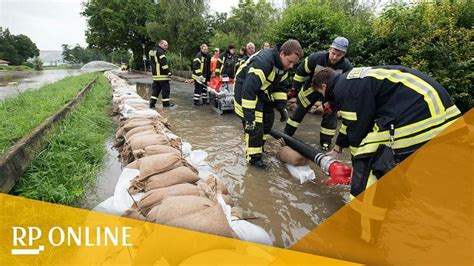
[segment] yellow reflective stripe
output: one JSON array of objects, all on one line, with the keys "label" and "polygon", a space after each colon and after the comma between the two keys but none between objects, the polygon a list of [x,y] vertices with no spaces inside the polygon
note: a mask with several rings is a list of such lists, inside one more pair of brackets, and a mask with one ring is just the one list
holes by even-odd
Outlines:
[{"label": "yellow reflective stripe", "polygon": [[347,126],[343,124],[342,124],[340,129],[339,132],[340,133],[346,135],[347,135]]},{"label": "yellow reflective stripe", "polygon": [[304,82],[305,79],[306,78],[297,74],[295,74],[293,80],[297,81],[298,82]]},{"label": "yellow reflective stripe", "polygon": [[336,130],[334,129],[330,129],[322,127],[321,128],[320,133],[327,135],[334,135],[336,134]]},{"label": "yellow reflective stripe", "polygon": [[196,72],[195,73],[199,74],[203,72],[199,69],[198,69],[194,71]]},{"label": "yellow reflective stripe", "polygon": [[223,65],[224,61],[224,60],[220,58],[218,58],[218,62],[222,63]]},{"label": "yellow reflective stripe", "polygon": [[150,99],[154,99],[158,100],[158,97],[154,96],[151,96]]},{"label": "yellow reflective stripe", "polygon": [[[397,140],[395,140],[392,146],[393,149],[400,149],[412,146],[418,144],[423,143],[430,140],[440,133],[455,121],[453,120],[438,127],[417,135],[410,138],[406,138]],[[380,144],[389,144],[389,141],[385,141],[381,142],[367,144],[361,147],[350,147],[352,156],[357,156],[363,154],[371,153],[375,152]]]},{"label": "yellow reflective stripe", "polygon": [[249,71],[248,72],[249,74],[252,73],[258,77],[259,77],[260,80],[262,85],[264,85],[266,81],[266,78],[264,73],[263,70],[251,67]]},{"label": "yellow reflective stripe", "polygon": [[406,86],[412,89],[423,96],[425,101],[428,105],[430,112],[433,116],[438,115],[444,111],[444,107],[438,94],[436,90],[430,85],[425,81],[418,77],[410,73],[405,73],[399,70],[383,69],[372,69],[368,72],[367,76],[373,77],[377,79],[387,79],[395,83],[401,83]]},{"label": "yellow reflective stripe", "polygon": [[165,57],[164,53],[163,55],[159,56],[160,60],[161,59]]},{"label": "yellow reflective stripe", "polygon": [[247,153],[248,155],[252,155],[262,153],[262,147],[247,147]]},{"label": "yellow reflective stripe", "polygon": [[156,54],[156,50],[150,50],[149,52],[149,56],[155,56]]},{"label": "yellow reflective stripe", "polygon": [[200,58],[194,58],[193,62],[196,61],[198,61],[200,64],[201,62]]},{"label": "yellow reflective stripe", "polygon": [[305,107],[309,106],[310,102],[306,97],[307,93],[307,90],[301,89],[299,93],[298,92],[298,97],[304,108],[307,108]]},{"label": "yellow reflective stripe", "polygon": [[350,121],[357,121],[357,116],[356,112],[342,111],[340,111],[341,113],[342,118]]},{"label": "yellow reflective stripe", "polygon": [[170,99],[168,98],[163,98],[162,101],[165,102],[170,101]]},{"label": "yellow reflective stripe", "polygon": [[283,81],[287,79],[288,77],[288,72],[286,72],[285,75],[284,74],[280,81]]},{"label": "yellow reflective stripe", "polygon": [[257,111],[255,111],[255,122],[258,123],[263,123],[263,112]]},{"label": "yellow reflective stripe", "polygon": [[248,109],[254,109],[256,108],[257,100],[254,100],[242,99],[242,107]]},{"label": "yellow reflective stripe", "polygon": [[308,57],[306,57],[304,61],[304,66],[306,73],[310,74],[309,73],[311,72],[308,64]]},{"label": "yellow reflective stripe", "polygon": [[371,170],[366,184],[365,190],[366,189],[372,185],[376,182],[377,182],[377,178],[376,177]]},{"label": "yellow reflective stripe", "polygon": [[299,128],[298,127],[300,123],[299,123],[295,121],[290,118],[287,120],[287,124],[295,128]]},{"label": "yellow reflective stripe", "polygon": [[[428,118],[418,122],[405,126],[399,128],[395,128],[395,133],[394,137],[399,138],[413,134],[422,131],[426,129],[440,124],[452,118],[461,114],[458,108],[454,105],[446,109],[446,112],[440,115]],[[360,145],[361,146],[367,143],[385,141],[389,140],[390,135],[388,130],[378,132],[378,125],[374,132],[369,133],[361,142]]]},{"label": "yellow reflective stripe", "polygon": [[158,81],[160,81],[171,80],[170,76],[166,75],[161,75],[159,76],[153,76],[153,78],[151,79]]},{"label": "yellow reflective stripe", "polygon": [[263,136],[263,140],[267,140],[269,136],[269,134],[264,134]]},{"label": "yellow reflective stripe", "polygon": [[[239,117],[243,118],[244,116],[244,114],[240,106],[238,108],[237,105],[234,106],[237,108],[234,108],[235,112]],[[234,102],[235,104],[235,101]]]},{"label": "yellow reflective stripe", "polygon": [[273,98],[273,100],[287,100],[287,94],[284,92],[274,92],[271,94]]},{"label": "yellow reflective stripe", "polygon": [[267,79],[269,80],[267,81],[273,82],[276,75],[276,74],[273,70],[269,75]]},{"label": "yellow reflective stripe", "polygon": [[163,67],[162,65],[162,69],[168,69],[170,67],[168,65],[164,65]]}]

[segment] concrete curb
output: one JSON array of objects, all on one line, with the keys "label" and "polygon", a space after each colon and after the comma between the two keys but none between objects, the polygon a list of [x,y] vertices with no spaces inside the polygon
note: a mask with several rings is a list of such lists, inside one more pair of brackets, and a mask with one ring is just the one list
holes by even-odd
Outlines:
[{"label": "concrete curb", "polygon": [[44,148],[47,144],[45,136],[50,132],[54,125],[61,120],[80,103],[86,94],[97,80],[97,77],[91,81],[80,91],[78,95],[65,104],[60,110],[45,120],[33,130],[18,141],[3,154],[0,157],[0,193],[8,193],[25,172],[36,154]]}]

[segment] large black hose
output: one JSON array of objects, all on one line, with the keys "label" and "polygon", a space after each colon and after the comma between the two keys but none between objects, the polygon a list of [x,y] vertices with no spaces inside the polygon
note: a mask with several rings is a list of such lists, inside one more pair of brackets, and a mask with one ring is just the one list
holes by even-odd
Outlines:
[{"label": "large black hose", "polygon": [[307,158],[314,162],[321,167],[321,161],[324,156],[325,158],[325,154],[321,151],[299,140],[284,133],[277,129],[273,128],[270,132],[270,135],[277,139],[283,139],[287,145]]}]

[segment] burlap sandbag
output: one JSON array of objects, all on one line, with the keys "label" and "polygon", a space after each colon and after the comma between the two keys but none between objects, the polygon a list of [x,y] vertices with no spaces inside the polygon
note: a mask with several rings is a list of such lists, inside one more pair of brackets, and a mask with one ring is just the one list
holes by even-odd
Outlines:
[{"label": "burlap sandbag", "polygon": [[129,138],[125,140],[129,142],[130,142],[134,140],[134,139],[143,138],[141,137],[151,135],[155,135],[157,134],[155,130],[153,129],[149,129],[151,130],[148,130],[140,132],[134,134]]},{"label": "burlap sandbag", "polygon": [[134,169],[139,170],[139,167],[138,160],[135,161],[127,165],[126,168]]},{"label": "burlap sandbag", "polygon": [[157,134],[152,134],[154,135],[149,135],[143,136],[136,138],[135,139],[133,135],[129,142],[133,151],[142,149],[144,150],[146,146],[157,145],[169,145],[169,141],[168,140],[165,136]]},{"label": "burlap sandbag", "polygon": [[139,220],[145,221],[146,219],[144,215],[144,214],[141,213],[136,204],[133,204],[131,208],[124,212],[121,216],[124,217]]},{"label": "burlap sandbag", "polygon": [[234,202],[230,196],[226,194],[223,194],[218,188],[218,179],[214,174],[213,176],[212,174],[207,177],[206,181],[198,181],[197,185],[201,191],[202,191],[205,196],[214,202],[217,202],[217,199],[218,195],[221,195],[225,203],[229,205],[234,206]]},{"label": "burlap sandbag", "polygon": [[138,181],[145,181],[149,177],[153,175],[162,173],[178,167],[183,165],[183,161],[180,156],[174,153],[168,153],[166,154],[160,154],[149,156],[139,159],[139,164],[140,176],[138,177]]},{"label": "burlap sandbag", "polygon": [[211,234],[232,238],[232,230],[229,225],[226,217],[219,203],[213,206],[205,209],[196,213],[172,220],[167,223],[167,225]]},{"label": "burlap sandbag", "polygon": [[202,195],[202,191],[196,186],[191,184],[185,183],[187,184],[180,184],[148,191],[138,203],[138,207],[146,216],[150,210],[155,206],[161,203],[163,199],[172,196],[178,196],[191,195],[198,196]]},{"label": "burlap sandbag", "polygon": [[149,146],[146,146],[144,150],[145,156],[149,156],[158,154],[171,153],[175,153],[181,156],[181,151],[170,146],[166,145],[153,145]]},{"label": "burlap sandbag", "polygon": [[165,224],[172,220],[190,215],[197,212],[201,211],[214,205],[215,203],[208,199],[203,197],[185,195],[187,196],[174,196],[168,197],[162,201],[162,203],[152,208],[146,217],[147,221],[156,223]]},{"label": "burlap sandbag", "polygon": [[134,128],[142,126],[151,125],[155,124],[154,123],[154,121],[149,119],[141,119],[143,120],[138,120],[132,121],[125,123],[123,127],[125,133],[126,132],[127,132]]},{"label": "burlap sandbag", "polygon": [[145,125],[147,126],[142,126],[134,128],[129,131],[125,134],[125,138],[128,139],[130,139],[130,137],[137,133],[146,131],[150,130],[154,130],[154,126],[152,125]]},{"label": "burlap sandbag", "polygon": [[278,158],[282,161],[291,165],[298,166],[306,165],[309,161],[299,153],[288,146],[284,146],[282,147],[281,147],[277,155]]},{"label": "burlap sandbag", "polygon": [[154,189],[170,186],[183,183],[196,183],[199,179],[198,175],[188,168],[184,166],[181,166],[166,172],[156,175],[149,177],[145,183],[144,190],[147,192]]}]

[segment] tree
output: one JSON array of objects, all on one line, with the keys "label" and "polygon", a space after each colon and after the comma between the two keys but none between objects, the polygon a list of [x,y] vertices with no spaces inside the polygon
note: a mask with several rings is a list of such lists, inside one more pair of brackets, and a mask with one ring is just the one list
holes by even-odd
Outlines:
[{"label": "tree", "polygon": [[9,61],[13,65],[20,65],[28,59],[39,55],[39,50],[36,45],[32,42],[30,38],[22,34],[18,35],[12,35],[8,29],[3,30],[0,26],[0,58]]},{"label": "tree", "polygon": [[157,4],[150,0],[138,0],[134,1],[122,0],[96,0],[94,1],[88,1],[83,4],[84,9],[81,14],[87,18],[88,22],[88,28],[86,32],[86,38],[90,48],[96,48],[104,51],[108,53],[119,50],[123,51],[132,50],[136,67],[141,67],[143,50],[142,46],[144,43],[147,50],[154,46],[152,41],[148,36],[145,23],[157,20],[159,13]]}]

